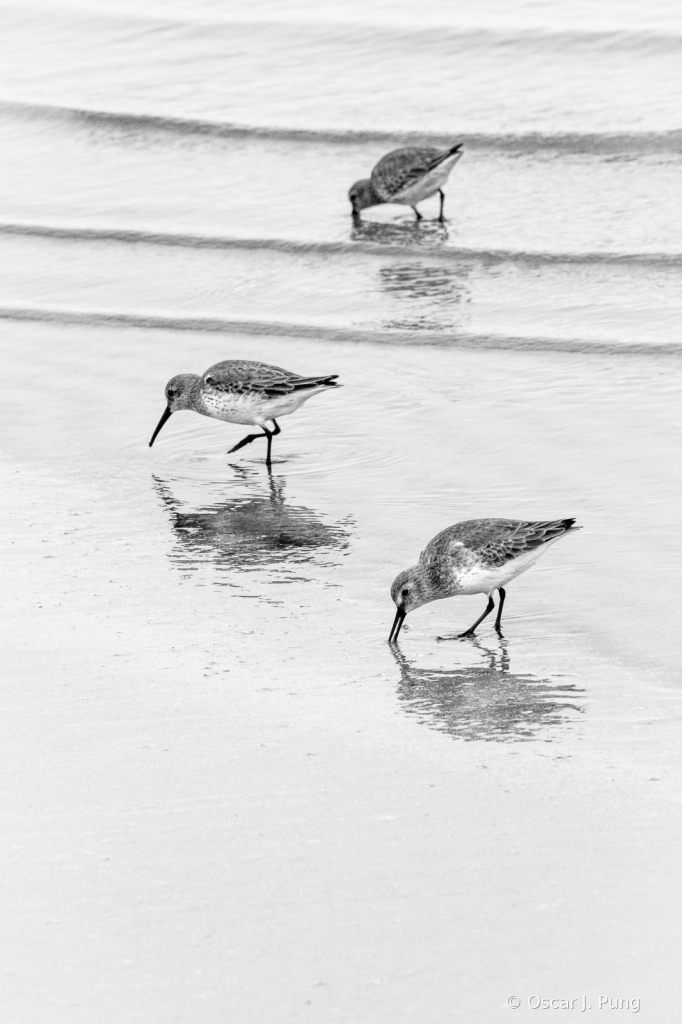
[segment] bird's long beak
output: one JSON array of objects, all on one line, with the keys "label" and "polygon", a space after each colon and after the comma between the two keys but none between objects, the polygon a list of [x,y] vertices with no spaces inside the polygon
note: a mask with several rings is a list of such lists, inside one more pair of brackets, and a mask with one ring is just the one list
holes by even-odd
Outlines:
[{"label": "bird's long beak", "polygon": [[164,411],[156,428],[149,443],[149,447],[151,447],[162,428],[172,414],[172,410],[168,406]]},{"label": "bird's long beak", "polygon": [[402,609],[398,607],[396,614],[389,636],[389,643],[396,641],[400,632],[403,623],[407,613]]}]

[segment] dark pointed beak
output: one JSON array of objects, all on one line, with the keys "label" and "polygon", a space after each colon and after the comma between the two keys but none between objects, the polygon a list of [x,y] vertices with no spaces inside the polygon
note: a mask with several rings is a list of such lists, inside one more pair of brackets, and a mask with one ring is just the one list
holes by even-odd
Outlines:
[{"label": "dark pointed beak", "polygon": [[398,608],[396,614],[389,636],[388,642],[391,643],[397,640],[399,634],[403,623],[406,616],[406,612],[402,608]]},{"label": "dark pointed beak", "polygon": [[151,447],[162,428],[172,414],[172,410],[168,406],[164,411],[156,428],[149,443],[149,447]]}]

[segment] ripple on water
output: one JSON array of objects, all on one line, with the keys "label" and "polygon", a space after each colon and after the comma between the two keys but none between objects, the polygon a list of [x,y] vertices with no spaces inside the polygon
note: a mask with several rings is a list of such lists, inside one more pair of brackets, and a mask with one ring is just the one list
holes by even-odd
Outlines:
[{"label": "ripple on water", "polygon": [[[388,435],[386,444],[368,439],[367,425],[350,410],[342,431],[331,428],[326,422],[323,426],[321,447],[314,451],[306,451],[307,440],[299,434],[296,438],[286,436],[287,420],[283,421],[282,435],[273,442],[273,466],[286,471],[288,475],[313,475],[382,467],[404,461],[408,454],[404,444],[400,445]],[[240,428],[246,433],[259,428],[230,426],[229,432],[206,428],[205,424],[195,422],[176,429],[172,436],[172,446],[167,437],[161,449],[164,467],[172,467],[173,476],[200,477],[207,482],[222,482],[229,467],[250,466],[262,466],[265,472],[265,442],[256,441],[247,449],[231,455],[227,449],[241,437],[237,432]],[[139,440],[127,442],[124,448],[131,452],[139,450]],[[318,422],[314,428],[317,435],[321,433]]]}]

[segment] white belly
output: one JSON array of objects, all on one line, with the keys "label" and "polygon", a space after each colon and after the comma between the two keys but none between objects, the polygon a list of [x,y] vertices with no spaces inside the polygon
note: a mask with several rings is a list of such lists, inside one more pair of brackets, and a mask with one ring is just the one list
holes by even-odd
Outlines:
[{"label": "white belly", "polygon": [[237,424],[262,426],[268,421],[288,415],[294,412],[307,400],[321,391],[327,390],[326,385],[272,398],[255,394],[240,395],[206,389],[202,395],[203,409],[197,410],[210,417]]},{"label": "white belly", "polygon": [[475,565],[462,571],[457,577],[457,592],[463,594],[490,594],[496,589],[504,586],[514,578],[528,569],[543,553],[549,544],[544,545],[526,553],[498,567],[488,568],[482,565]]},{"label": "white belly", "polygon": [[460,157],[462,153],[456,153],[449,159],[445,161],[407,188],[398,193],[392,198],[391,202],[409,205],[415,205],[435,194],[445,184],[454,165]]}]

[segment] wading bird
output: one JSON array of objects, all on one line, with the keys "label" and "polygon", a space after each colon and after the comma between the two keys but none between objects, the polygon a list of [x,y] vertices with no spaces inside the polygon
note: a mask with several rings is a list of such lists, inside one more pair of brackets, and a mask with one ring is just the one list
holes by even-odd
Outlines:
[{"label": "wading bird", "polygon": [[348,192],[354,218],[358,216],[362,210],[379,204],[396,203],[411,206],[414,210],[417,220],[421,220],[422,216],[417,209],[417,204],[439,192],[440,199],[439,221],[443,222],[445,195],[442,188],[454,166],[462,154],[462,144],[457,144],[446,150],[440,150],[430,147],[418,147],[400,148],[386,154],[373,168],[370,178],[357,181]]},{"label": "wading bird", "polygon": [[484,613],[458,638],[471,637],[478,626],[494,608],[493,591],[498,589],[499,601],[495,627],[499,632],[506,593],[505,587],[511,580],[528,569],[550,545],[569,532],[575,532],[575,518],[553,521],[519,521],[504,519],[483,519],[461,522],[444,530],[433,538],[422,552],[416,565],[400,573],[392,583],[391,596],[397,609],[388,642],[397,640],[406,614],[427,603],[458,595],[487,594],[488,603]]},{"label": "wading bird", "polygon": [[[201,376],[194,374],[180,374],[170,379],[165,389],[167,405],[149,443],[150,448],[163,426],[174,412],[186,409],[231,423],[257,425],[262,429],[262,433],[249,434],[228,451],[234,452],[262,436],[267,439],[266,465],[270,468],[272,439],[281,432],[277,419],[294,412],[313,395],[340,386],[336,382],[338,375],[329,375],[304,377],[275,366],[250,360],[226,360],[215,364]],[[271,423],[275,429],[269,429],[266,423]]]}]

